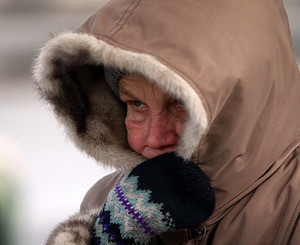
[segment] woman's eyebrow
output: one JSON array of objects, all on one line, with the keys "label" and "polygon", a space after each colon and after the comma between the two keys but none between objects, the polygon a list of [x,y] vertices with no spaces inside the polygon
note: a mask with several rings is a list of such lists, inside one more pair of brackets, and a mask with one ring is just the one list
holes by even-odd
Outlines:
[{"label": "woman's eyebrow", "polygon": [[140,100],[138,98],[131,93],[129,93],[131,92],[123,88],[119,88],[119,93],[121,97],[121,94],[123,94],[135,100]]}]

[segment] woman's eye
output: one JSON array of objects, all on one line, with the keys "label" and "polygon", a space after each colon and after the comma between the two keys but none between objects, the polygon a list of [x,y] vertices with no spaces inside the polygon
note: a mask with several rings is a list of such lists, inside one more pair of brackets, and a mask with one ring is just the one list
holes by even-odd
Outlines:
[{"label": "woman's eye", "polygon": [[144,107],[146,105],[142,103],[143,102],[137,101],[132,101],[132,103],[136,108],[140,109]]},{"label": "woman's eye", "polygon": [[186,107],[184,103],[180,100],[177,100],[173,105],[173,110],[176,115],[185,116],[186,114]]},{"label": "woman's eye", "polygon": [[175,108],[179,110],[185,110],[186,109],[184,104],[181,100],[177,100],[175,104]]},{"label": "woman's eye", "polygon": [[182,102],[184,101],[178,100],[178,105],[183,108],[185,107],[184,103]]}]

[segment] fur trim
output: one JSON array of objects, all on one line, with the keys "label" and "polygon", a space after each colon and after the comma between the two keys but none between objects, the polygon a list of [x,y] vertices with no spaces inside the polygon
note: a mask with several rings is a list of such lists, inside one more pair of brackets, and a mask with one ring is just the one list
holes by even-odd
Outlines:
[{"label": "fur trim", "polygon": [[126,130],[124,126],[125,110],[122,104],[113,94],[104,80],[103,66],[112,67],[132,73],[138,73],[144,76],[150,81],[155,83],[168,94],[182,100],[186,105],[189,115],[180,139],[177,154],[186,159],[190,159],[199,143],[202,136],[207,127],[207,115],[203,105],[198,95],[187,82],[176,73],[158,61],[151,55],[132,52],[115,47],[98,39],[91,35],[75,33],[64,33],[50,40],[42,47],[34,66],[34,75],[37,87],[42,97],[52,104],[59,120],[66,126],[69,136],[73,139],[77,146],[107,166],[112,166],[119,169],[129,169],[135,166],[144,159],[132,151],[128,145],[126,137]]},{"label": "fur trim", "polygon": [[46,245],[89,245],[92,232],[94,224],[100,212],[101,212],[101,208],[95,208],[93,209],[87,210],[76,214],[72,216],[67,220],[59,224],[53,231],[50,235],[48,241],[47,239]]}]

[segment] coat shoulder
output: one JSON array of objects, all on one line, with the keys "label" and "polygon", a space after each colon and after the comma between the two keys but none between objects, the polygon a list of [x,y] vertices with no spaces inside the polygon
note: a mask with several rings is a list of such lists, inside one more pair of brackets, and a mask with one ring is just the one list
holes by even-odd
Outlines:
[{"label": "coat shoulder", "polygon": [[113,187],[117,185],[117,184],[120,180],[126,174],[124,171],[120,170],[112,173],[104,177],[98,181],[89,189],[84,198],[81,204],[80,209],[82,211],[87,210],[94,207],[102,207],[104,204],[110,191]]},{"label": "coat shoulder", "polygon": [[60,245],[71,244],[78,245],[89,244],[90,242],[91,231],[92,231],[95,221],[101,210],[111,189],[115,186],[124,175],[125,173],[121,171],[118,171],[104,177],[95,183],[90,189],[85,196],[83,201],[81,205],[80,211],[59,224],[57,226],[51,233],[45,245]]}]

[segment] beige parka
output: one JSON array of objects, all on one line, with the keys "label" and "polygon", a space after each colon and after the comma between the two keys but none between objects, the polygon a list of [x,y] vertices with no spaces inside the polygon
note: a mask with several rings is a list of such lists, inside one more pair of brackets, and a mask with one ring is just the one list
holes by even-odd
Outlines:
[{"label": "beige parka", "polygon": [[104,79],[103,66],[116,68],[131,73],[141,74],[169,94],[183,101],[188,111],[188,118],[179,142],[177,154],[198,164],[209,178],[216,194],[216,208],[212,216],[198,227],[206,230],[206,235],[201,239],[192,232],[185,230],[155,238],[151,244],[240,244],[244,245],[273,244],[300,244],[299,206],[300,192],[300,80],[299,71],[293,53],[289,26],[282,0],[112,0],[91,17],[75,32],[61,34],[51,39],[42,47],[34,66],[36,85],[43,98],[50,102],[59,120],[66,126],[66,130],[77,146],[105,166],[111,166],[119,171],[99,181],[88,193],[81,207],[81,211],[57,227],[51,235],[47,244],[88,244],[89,231],[106,198],[107,193],[131,168],[142,162],[143,158],[132,151],[127,144],[124,123],[126,108],[113,94]]}]

